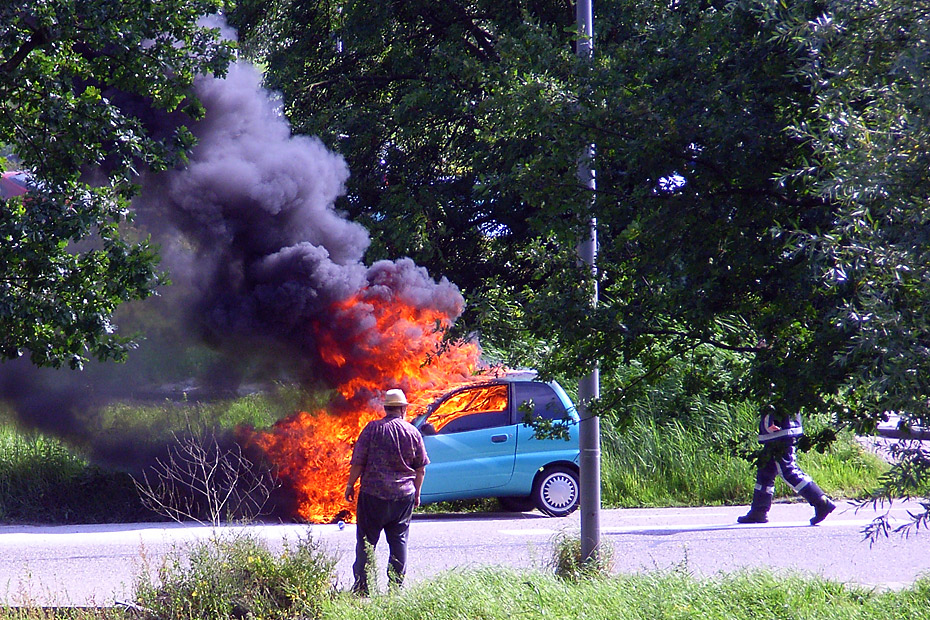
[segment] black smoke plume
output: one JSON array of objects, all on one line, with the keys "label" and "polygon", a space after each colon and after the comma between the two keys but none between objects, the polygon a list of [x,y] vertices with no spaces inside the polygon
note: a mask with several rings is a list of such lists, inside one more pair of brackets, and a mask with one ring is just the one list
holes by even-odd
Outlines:
[{"label": "black smoke plume", "polygon": [[[333,208],[350,173],[343,159],[326,148],[318,138],[292,135],[272,96],[260,87],[260,74],[244,62],[232,66],[226,78],[200,77],[195,91],[207,111],[203,119],[189,126],[199,140],[185,168],[141,177],[142,192],[134,202],[135,225],[153,237],[172,283],[156,297],[124,312],[119,321],[121,332],[141,330],[149,358],[162,356],[161,375],[152,376],[131,359],[126,365],[98,364],[81,371],[36,370],[25,359],[0,365],[0,399],[9,405],[22,425],[54,434],[88,448],[96,459],[127,466],[148,460],[159,448],[100,419],[105,404],[121,399],[170,399],[180,394],[229,395],[242,392],[242,381],[287,380],[334,387],[356,372],[365,372],[365,351],[346,346],[344,364],[333,365],[319,355],[319,339],[349,343],[351,333],[371,328],[370,306],[362,303],[348,311],[336,311],[337,303],[360,295],[435,309],[454,319],[464,303],[457,289],[444,279],[437,282],[407,258],[366,266],[362,260],[369,243],[368,231]],[[195,344],[209,349],[209,358],[196,368],[178,369],[180,352]],[[162,117],[149,119],[153,126],[167,120]]]}]

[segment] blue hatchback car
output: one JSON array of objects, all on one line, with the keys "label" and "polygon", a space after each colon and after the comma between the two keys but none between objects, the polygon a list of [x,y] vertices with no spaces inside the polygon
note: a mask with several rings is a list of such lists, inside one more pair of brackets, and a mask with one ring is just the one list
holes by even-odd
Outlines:
[{"label": "blue hatchback car", "polygon": [[[512,372],[504,375],[462,387],[445,394],[411,422],[422,432],[430,460],[421,492],[422,503],[489,497],[499,497],[505,509],[521,511],[537,508],[548,516],[567,516],[579,506],[579,476],[578,413],[564,391],[557,383],[538,381],[534,372]],[[528,411],[532,418],[540,418],[564,425],[569,439],[537,439],[535,429],[524,423]]]}]

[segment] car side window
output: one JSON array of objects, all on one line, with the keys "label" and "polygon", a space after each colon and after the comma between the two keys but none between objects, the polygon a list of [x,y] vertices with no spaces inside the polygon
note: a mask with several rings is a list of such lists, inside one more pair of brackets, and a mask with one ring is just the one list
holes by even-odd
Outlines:
[{"label": "car side window", "polygon": [[514,382],[514,397],[518,408],[517,417],[521,420],[526,412],[526,404],[532,401],[532,416],[552,420],[563,420],[567,413],[565,405],[549,384],[538,382]]},{"label": "car side window", "polygon": [[510,421],[507,384],[494,384],[464,389],[455,393],[440,404],[430,415],[427,422],[432,425],[439,434],[446,434],[508,425]]}]

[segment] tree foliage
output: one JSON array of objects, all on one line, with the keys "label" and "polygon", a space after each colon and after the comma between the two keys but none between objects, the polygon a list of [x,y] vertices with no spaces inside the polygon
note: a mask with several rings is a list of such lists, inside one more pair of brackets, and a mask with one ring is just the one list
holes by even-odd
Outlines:
[{"label": "tree foliage", "polygon": [[[528,45],[538,44],[535,56],[552,57],[555,73],[575,71],[568,33],[561,32],[573,23],[570,3],[556,1],[524,3],[487,1],[439,3],[422,1],[354,2],[304,2],[249,0],[239,2],[230,20],[239,28],[241,47],[267,65],[267,85],[282,93],[285,113],[297,131],[319,135],[329,146],[346,157],[351,169],[349,192],[340,206],[373,231],[370,259],[407,255],[439,276],[446,275],[467,292],[480,290],[506,267],[503,283],[528,284],[533,278],[532,267],[524,267],[519,251],[530,240],[545,236],[554,222],[543,223],[543,206],[527,200],[527,192],[553,192],[553,187],[527,188],[520,181],[521,170],[536,163],[550,147],[556,149],[547,164],[561,169],[572,168],[574,145],[552,142],[560,119],[548,114],[560,111],[549,100],[546,82],[522,71],[530,68],[521,56]],[[514,78],[527,88],[523,101],[506,104]],[[557,30],[554,40],[532,25],[537,19]],[[573,180],[562,190],[565,196],[575,194]],[[569,204],[563,213],[571,218]]]},{"label": "tree foliage", "polygon": [[184,127],[170,130],[145,123],[151,109],[184,113],[194,118],[201,112],[189,93],[194,76],[206,72],[222,74],[231,57],[231,45],[220,40],[218,29],[198,24],[199,17],[217,12],[219,3],[214,0],[172,0],[168,2],[87,0],[56,0],[48,2],[5,3],[0,12],[0,141],[12,151],[11,161],[29,173],[34,184],[27,196],[0,201],[0,361],[28,354],[36,365],[80,367],[88,357],[120,358],[131,343],[117,334],[110,318],[119,303],[148,296],[163,279],[156,269],[157,256],[147,242],[127,232],[128,202],[136,190],[131,181],[140,170],[162,168],[180,163],[193,140]]},{"label": "tree foliage", "polygon": [[[775,412],[827,413],[868,430],[890,410],[924,421],[930,397],[928,301],[927,26],[930,4],[924,0],[612,0],[596,5],[594,59],[576,59],[572,4],[555,1],[355,2],[243,0],[233,14],[247,52],[268,65],[267,84],[282,92],[284,109],[298,130],[316,134],[347,158],[352,173],[343,207],[373,230],[372,256],[406,254],[462,287],[470,304],[461,329],[480,331],[483,342],[523,363],[536,362],[548,371],[577,377],[598,363],[607,379],[598,412],[615,414],[678,360],[698,360],[709,351],[727,351],[738,371],[723,385],[697,371],[695,390],[712,388],[719,399],[748,402]],[[598,219],[600,303],[590,303],[595,279],[577,264],[575,248],[591,217]],[[592,195],[578,189],[578,155],[592,143],[598,188]]]}]

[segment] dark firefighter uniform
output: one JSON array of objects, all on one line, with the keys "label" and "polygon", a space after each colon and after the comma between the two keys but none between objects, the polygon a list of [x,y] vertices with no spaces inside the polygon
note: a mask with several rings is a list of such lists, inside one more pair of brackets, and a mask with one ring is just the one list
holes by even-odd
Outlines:
[{"label": "dark firefighter uniform", "polygon": [[815,513],[810,521],[813,526],[819,523],[835,509],[835,505],[822,490],[796,463],[796,443],[804,433],[800,413],[780,418],[772,414],[765,414],[760,419],[758,440],[763,446],[763,455],[759,460],[751,508],[747,514],[736,519],[741,523],[767,523],[767,514],[772,504],[776,477],[780,476],[792,489],[814,507]]}]

